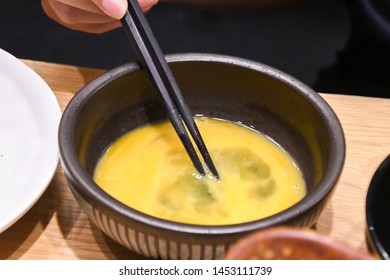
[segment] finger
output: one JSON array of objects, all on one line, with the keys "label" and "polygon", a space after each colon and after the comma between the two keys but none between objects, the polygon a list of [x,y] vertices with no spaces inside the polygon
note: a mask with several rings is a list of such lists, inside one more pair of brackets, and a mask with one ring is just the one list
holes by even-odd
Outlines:
[{"label": "finger", "polygon": [[89,33],[98,34],[104,33],[120,27],[121,25],[119,21],[115,21],[113,22],[101,24],[79,24],[69,25],[68,27],[72,29]]},{"label": "finger", "polygon": [[150,10],[151,8],[157,4],[159,0],[138,0],[141,7],[144,12],[146,12]]},{"label": "finger", "polygon": [[60,2],[69,6],[77,8],[81,10],[87,11],[92,13],[101,14],[105,14],[93,1],[89,0],[81,0],[83,1],[77,0],[50,0],[49,2],[53,3],[54,2]]},{"label": "finger", "polygon": [[50,4],[49,5],[48,0],[42,0],[42,5],[43,9],[48,16],[54,20],[67,27],[71,29],[81,31],[98,34],[106,32],[119,27],[121,26],[119,21],[114,20],[109,17],[106,17],[110,20],[114,21],[99,23],[94,23],[72,22],[68,22],[64,21],[61,17],[59,17],[56,11],[54,11]]},{"label": "finger", "polygon": [[128,5],[127,0],[92,0],[92,2],[104,12],[111,17],[116,18],[114,19],[119,19],[123,17],[127,9]]},{"label": "finger", "polygon": [[[128,7],[128,5],[127,0],[92,0],[95,4],[97,6],[108,15],[112,17],[117,19],[121,19],[124,15]],[[146,11],[153,7],[153,6],[157,4],[158,0],[138,0],[141,7],[143,11]]]},{"label": "finger", "polygon": [[54,10],[57,17],[61,22],[69,24],[94,23],[106,23],[111,22],[116,20],[106,15],[93,13],[70,6],[67,5],[60,2],[47,0],[48,1],[42,1],[44,5],[48,4],[53,12]]}]

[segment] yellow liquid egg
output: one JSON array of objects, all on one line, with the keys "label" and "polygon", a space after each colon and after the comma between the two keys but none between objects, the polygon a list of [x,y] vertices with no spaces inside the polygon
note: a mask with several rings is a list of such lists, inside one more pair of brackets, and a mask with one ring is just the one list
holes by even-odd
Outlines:
[{"label": "yellow liquid egg", "polygon": [[226,225],[254,221],[277,213],[295,204],[305,196],[306,189],[302,174],[290,155],[272,140],[260,133],[241,124],[209,118],[196,118],[196,122],[220,176],[219,180],[215,179],[208,170],[205,177],[200,176],[194,167],[173,128],[169,122],[150,124],[136,129],[124,135],[113,143],[101,158],[95,170],[94,180],[101,188],[113,197],[132,208],[155,217],[178,222],[201,225]]}]

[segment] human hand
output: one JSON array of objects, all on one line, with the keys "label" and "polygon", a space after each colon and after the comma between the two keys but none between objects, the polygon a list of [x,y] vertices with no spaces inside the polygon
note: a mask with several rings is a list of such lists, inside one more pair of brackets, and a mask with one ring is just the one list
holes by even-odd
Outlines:
[{"label": "human hand", "polygon": [[[43,9],[48,16],[59,23],[69,28],[76,30],[92,33],[103,33],[121,26],[119,19],[123,17],[127,9],[127,0],[41,0],[41,2]],[[146,11],[153,7],[159,0],[138,0],[143,11]]]}]

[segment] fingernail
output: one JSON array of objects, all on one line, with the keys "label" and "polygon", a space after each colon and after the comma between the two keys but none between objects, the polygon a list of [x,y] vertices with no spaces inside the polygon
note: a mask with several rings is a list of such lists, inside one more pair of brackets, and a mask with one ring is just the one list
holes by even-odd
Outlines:
[{"label": "fingernail", "polygon": [[127,9],[127,1],[125,0],[102,0],[101,3],[103,11],[113,18],[119,19],[123,17]]}]

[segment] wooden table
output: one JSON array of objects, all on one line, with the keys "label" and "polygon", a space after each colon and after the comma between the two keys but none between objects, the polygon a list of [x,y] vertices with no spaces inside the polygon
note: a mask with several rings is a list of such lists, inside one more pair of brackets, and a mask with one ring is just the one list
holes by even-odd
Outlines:
[{"label": "wooden table", "polygon": [[[345,132],[347,151],[344,169],[333,197],[319,218],[316,228],[319,232],[336,240],[363,251],[367,250],[365,231],[365,201],[367,189],[373,174],[380,163],[390,152],[390,99],[372,98],[331,94],[321,94],[339,116]],[[135,254],[112,241],[91,224],[74,199],[67,185],[60,164],[55,175],[47,190],[35,205],[23,217],[7,230],[0,234],[0,259],[142,259],[143,257]],[[104,71],[35,61],[23,60],[27,65],[38,73],[45,80],[55,93],[62,110],[63,110],[73,95],[85,84]]]}]

